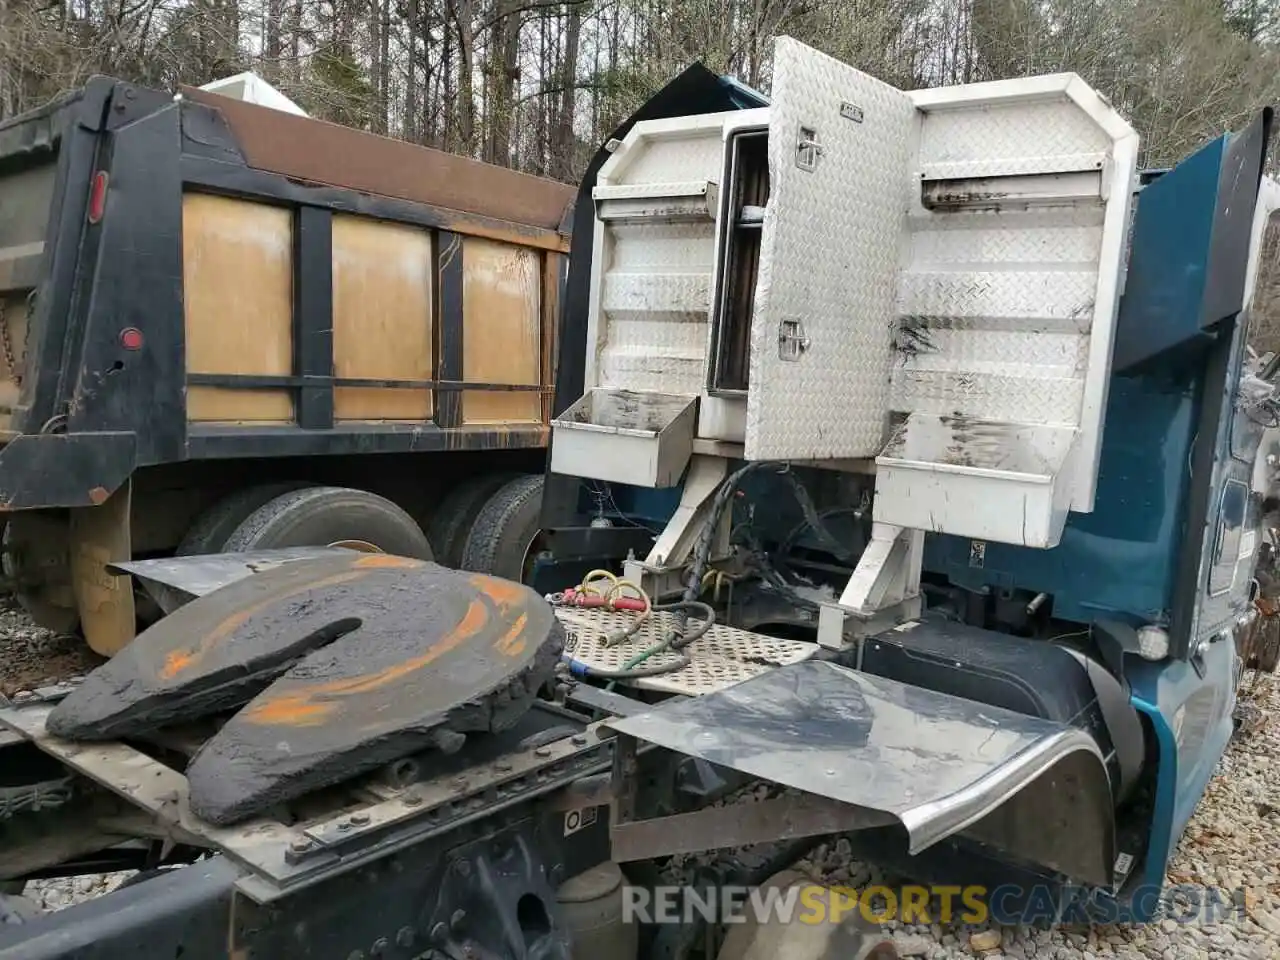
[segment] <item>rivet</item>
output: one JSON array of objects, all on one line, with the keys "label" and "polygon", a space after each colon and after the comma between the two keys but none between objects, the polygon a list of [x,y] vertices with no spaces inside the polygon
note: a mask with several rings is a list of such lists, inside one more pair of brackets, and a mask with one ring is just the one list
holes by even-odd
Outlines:
[{"label": "rivet", "polygon": [[[407,948],[411,946],[415,938],[415,931],[413,927],[405,926],[398,931],[396,937],[396,942],[398,946]],[[442,923],[437,925],[443,927]]]},{"label": "rivet", "polygon": [[548,747],[537,747],[534,752],[535,756],[542,758],[548,757],[552,754]]},{"label": "rivet", "polygon": [[357,826],[362,826],[367,825],[370,821],[370,816],[366,813],[356,813],[351,816],[351,823]]}]

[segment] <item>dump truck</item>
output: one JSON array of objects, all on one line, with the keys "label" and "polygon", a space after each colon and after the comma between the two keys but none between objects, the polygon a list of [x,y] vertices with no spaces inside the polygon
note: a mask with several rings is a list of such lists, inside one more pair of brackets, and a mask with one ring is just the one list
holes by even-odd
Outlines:
[{"label": "dump truck", "polygon": [[[602,146],[579,189],[560,326],[559,364],[536,567],[537,589],[506,577],[338,543],[113,560],[106,566],[170,611],[90,672],[58,660],[0,705],[7,779],[0,864],[12,926],[0,931],[2,960],[88,960],[126,956],[658,960],[782,955],[777,924],[741,924],[743,891],[792,882],[778,872],[828,838],[922,888],[908,922],[943,921],[933,902],[947,890],[998,923],[1153,920],[1171,900],[1164,869],[1230,738],[1242,664],[1232,637],[1250,622],[1264,505],[1274,500],[1279,418],[1273,371],[1244,348],[1261,247],[1280,207],[1280,186],[1263,176],[1273,117],[1268,109],[1164,171],[1140,171],[1138,135],[1105,98],[1071,73],[903,92],[786,37],[777,40],[769,98],[694,65],[659,92]],[[809,892],[798,955],[895,960],[884,889]],[[37,917],[17,891],[29,878],[139,868],[135,882],[91,902]]]},{"label": "dump truck", "polygon": [[[573,190],[565,185],[209,91],[185,88],[174,94],[98,77],[76,92],[0,125],[0,501],[4,508],[6,576],[26,609],[42,626],[64,632],[80,629],[95,652],[111,654],[163,611],[104,570],[110,560],[350,541],[457,566],[479,511],[496,498],[485,537],[516,535],[501,507],[538,498],[550,412],[556,322]],[[517,575],[523,558],[486,556],[482,561]],[[230,89],[262,91],[239,77]]]}]

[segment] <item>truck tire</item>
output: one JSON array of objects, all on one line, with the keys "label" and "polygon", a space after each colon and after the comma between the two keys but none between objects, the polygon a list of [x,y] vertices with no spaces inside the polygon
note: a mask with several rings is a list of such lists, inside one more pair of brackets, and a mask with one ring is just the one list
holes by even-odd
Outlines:
[{"label": "truck tire", "polygon": [[510,473],[485,474],[459,483],[438,504],[427,529],[427,537],[438,562],[450,568],[458,568],[469,531],[481,509],[499,488],[518,475]]},{"label": "truck tire", "polygon": [[322,545],[349,540],[366,542],[386,553],[426,560],[434,559],[431,548],[419,525],[401,508],[387,499],[365,491],[348,488],[321,486],[297,490],[279,495],[255,510],[227,538],[221,549],[231,552],[299,546]]},{"label": "truck tire", "polygon": [[[257,509],[278,496],[310,485],[303,481],[287,481],[246,487],[224,496],[198,515],[175,549],[175,556],[190,556],[221,552],[227,539],[244,520]],[[139,619],[146,624],[154,623],[162,617],[164,610],[174,610],[189,599],[188,595],[162,584],[153,583],[141,593],[138,609]]]},{"label": "truck tire", "polygon": [[527,567],[530,551],[540,531],[541,510],[545,477],[541,474],[521,476],[507,482],[494,493],[479,511],[466,539],[459,569],[487,574],[522,583],[528,572]]},{"label": "truck tire", "polygon": [[307,481],[286,481],[251,486],[233,492],[220,499],[198,516],[175,550],[177,556],[186,556],[220,552],[230,535],[255,511],[280,495],[311,486]]}]

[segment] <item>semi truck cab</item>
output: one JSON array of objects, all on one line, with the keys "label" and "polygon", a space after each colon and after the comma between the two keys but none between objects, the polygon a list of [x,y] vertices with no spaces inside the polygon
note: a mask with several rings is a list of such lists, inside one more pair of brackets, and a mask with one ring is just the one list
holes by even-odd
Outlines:
[{"label": "semi truck cab", "polygon": [[[735,627],[814,640],[813,655],[707,696],[617,723],[624,734],[895,817],[906,838],[861,834],[878,857],[946,871],[960,862],[1017,863],[1115,896],[1161,882],[1167,858],[1229,740],[1239,667],[1232,635],[1252,614],[1252,576],[1269,479],[1257,451],[1273,442],[1272,384],[1245,350],[1252,291],[1280,188],[1262,175],[1271,111],[1159,174],[1139,171],[1140,139],[1118,110],[1076,75],[1067,74],[900,92],[788,37],[777,40],[772,96],[737,109],[640,121],[613,142],[590,185],[595,232],[575,237],[569,286],[586,318],[585,389],[554,420],[544,524],[550,543],[582,542],[581,528],[643,523],[655,531],[647,548],[620,559],[626,577],[655,598],[695,598],[720,577],[733,580]],[[591,647],[573,653],[581,676],[611,676]],[[585,494],[557,496],[558,475],[572,477]]]}]

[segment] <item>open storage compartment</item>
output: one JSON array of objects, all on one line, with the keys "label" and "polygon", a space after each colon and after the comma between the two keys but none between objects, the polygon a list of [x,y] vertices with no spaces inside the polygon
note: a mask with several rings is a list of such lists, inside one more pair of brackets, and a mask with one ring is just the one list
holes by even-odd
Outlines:
[{"label": "open storage compartment", "polygon": [[898,426],[882,454],[876,458],[876,517],[897,525],[967,537],[1040,548],[1057,546],[1072,495],[1070,465],[1077,446],[1078,431],[1072,427],[981,421],[959,416],[913,416]]},{"label": "open storage compartment", "polygon": [[591,389],[552,423],[551,469],[554,473],[653,488],[667,488],[677,485],[691,457],[696,417],[697,397],[599,387]]},{"label": "open storage compartment", "polygon": [[751,324],[758,280],[763,226],[770,188],[768,162],[768,126],[752,126],[727,133],[726,154],[726,184],[719,213],[715,294],[712,312],[708,393],[713,396],[745,396],[749,382]]}]

